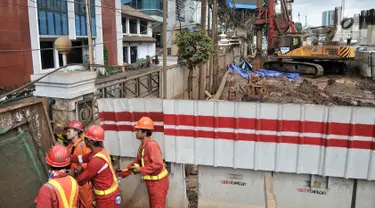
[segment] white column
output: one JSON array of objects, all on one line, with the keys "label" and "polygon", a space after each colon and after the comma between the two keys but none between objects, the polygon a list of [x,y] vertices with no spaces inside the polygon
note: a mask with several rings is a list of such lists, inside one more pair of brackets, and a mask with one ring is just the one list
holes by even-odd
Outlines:
[{"label": "white column", "polygon": [[68,21],[69,35],[69,39],[74,40],[76,40],[76,31],[75,18],[75,14],[74,1],[69,1],[67,2],[68,16]]},{"label": "white column", "polygon": [[95,0],[95,5],[98,5],[95,7],[96,21],[96,36],[94,50],[94,63],[99,64],[104,64],[104,57],[103,50],[104,52],[103,36],[102,21],[102,17],[101,0]]},{"label": "white column", "polygon": [[128,52],[127,54],[128,56],[128,61],[131,65],[131,60],[130,47],[130,43],[127,48]]},{"label": "white column", "polygon": [[[59,60],[59,52],[55,49],[53,49],[54,61],[54,66],[55,68],[59,68],[60,67]],[[64,63],[63,64],[64,66]]]},{"label": "white column", "polygon": [[140,35],[140,21],[141,20],[137,19],[137,34]]},{"label": "white column", "polygon": [[126,30],[128,35],[130,35],[130,22],[128,17],[126,17]]},{"label": "white column", "polygon": [[147,35],[151,37],[152,37],[152,34],[153,30],[151,22],[147,22]]},{"label": "white column", "polygon": [[116,16],[116,27],[117,51],[117,55],[118,65],[122,65],[123,63],[123,42],[122,37],[123,39],[122,29],[122,25],[121,4],[121,0],[115,0]]},{"label": "white column", "polygon": [[[31,49],[40,49],[39,29],[38,24],[38,14],[37,5],[36,1],[32,0],[28,0],[28,11],[30,35]],[[31,52],[32,56],[33,70],[34,75],[42,72],[41,57],[41,55],[40,50],[36,50]]]}]

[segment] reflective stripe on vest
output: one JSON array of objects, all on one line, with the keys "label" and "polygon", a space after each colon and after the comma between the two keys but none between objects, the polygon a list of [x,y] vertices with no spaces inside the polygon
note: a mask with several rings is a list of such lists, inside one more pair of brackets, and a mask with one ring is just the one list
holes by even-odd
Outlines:
[{"label": "reflective stripe on vest", "polygon": [[102,150],[102,151],[94,155],[94,157],[98,157],[104,160],[109,166],[113,176],[113,180],[112,184],[110,188],[106,190],[98,190],[93,187],[94,191],[96,195],[108,195],[112,193],[117,190],[118,186],[119,188],[117,178],[113,169],[110,158],[108,154],[105,150]]},{"label": "reflective stripe on vest", "polygon": [[[78,187],[77,183],[74,178],[71,177],[71,176],[67,176],[62,178],[51,179],[48,183],[49,184],[53,187],[58,197],[59,203],[59,207],[62,208],[75,208],[77,207],[78,195]],[[69,203],[67,196],[69,193],[70,192],[69,199]],[[68,188],[70,185],[70,190]]]},{"label": "reflective stripe on vest", "polygon": [[[142,179],[147,180],[160,180],[168,176],[168,171],[165,166],[163,162],[163,170],[158,175],[154,176],[147,175],[143,176],[142,175]],[[144,164],[144,148],[142,148],[141,157],[141,167],[142,167],[146,166]]]}]

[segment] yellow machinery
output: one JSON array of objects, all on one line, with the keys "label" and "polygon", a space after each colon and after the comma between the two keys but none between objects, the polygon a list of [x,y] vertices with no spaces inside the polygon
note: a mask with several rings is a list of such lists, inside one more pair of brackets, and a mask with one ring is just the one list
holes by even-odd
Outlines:
[{"label": "yellow machinery", "polygon": [[[332,40],[336,32],[336,28],[332,27],[319,27],[310,29],[307,33],[302,34],[292,33],[279,36],[279,49],[275,60],[264,63],[264,68],[287,72],[298,72],[302,74],[311,74],[317,76],[323,75],[325,69],[334,73],[340,73],[344,72],[346,67],[345,60],[353,60],[355,57],[355,48],[348,45],[342,45],[334,44]],[[326,37],[322,45],[316,38],[312,43],[312,45],[305,45],[304,43],[307,37],[316,35],[317,39],[321,33],[326,33]]]}]

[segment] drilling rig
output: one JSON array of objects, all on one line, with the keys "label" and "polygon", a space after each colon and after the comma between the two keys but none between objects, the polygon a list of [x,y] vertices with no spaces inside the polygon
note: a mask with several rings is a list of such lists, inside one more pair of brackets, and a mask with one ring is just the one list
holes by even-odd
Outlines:
[{"label": "drilling rig", "polygon": [[[343,72],[346,67],[345,60],[354,60],[355,55],[355,51],[354,47],[343,45],[330,41],[326,41],[322,44],[308,46],[303,44],[304,34],[300,34],[296,32],[296,28],[292,19],[292,9],[291,5],[295,0],[280,0],[281,10],[281,15],[275,15],[275,4],[274,0],[265,0],[264,5],[262,0],[257,0],[256,22],[255,20],[257,40],[257,53],[253,61],[254,70],[263,68],[286,72],[295,72],[317,76],[323,75],[325,69],[329,69],[335,73]],[[268,59],[267,62],[261,53],[262,46],[263,28],[267,27],[267,39],[268,43],[267,50]],[[330,36],[335,35],[336,29],[333,28]]]}]

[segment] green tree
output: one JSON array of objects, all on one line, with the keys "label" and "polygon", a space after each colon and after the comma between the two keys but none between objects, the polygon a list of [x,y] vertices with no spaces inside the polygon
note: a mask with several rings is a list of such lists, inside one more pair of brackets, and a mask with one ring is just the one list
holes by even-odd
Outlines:
[{"label": "green tree", "polygon": [[295,22],[296,31],[299,33],[303,32],[302,31],[302,24],[299,22]]},{"label": "green tree", "polygon": [[189,98],[191,98],[192,82],[192,75],[194,68],[208,60],[210,56],[214,51],[212,45],[212,39],[206,33],[201,31],[193,32],[189,32],[186,30],[182,30],[176,34],[176,38],[174,42],[178,47],[178,56],[182,63],[188,67],[189,71],[188,84],[188,88]]}]

